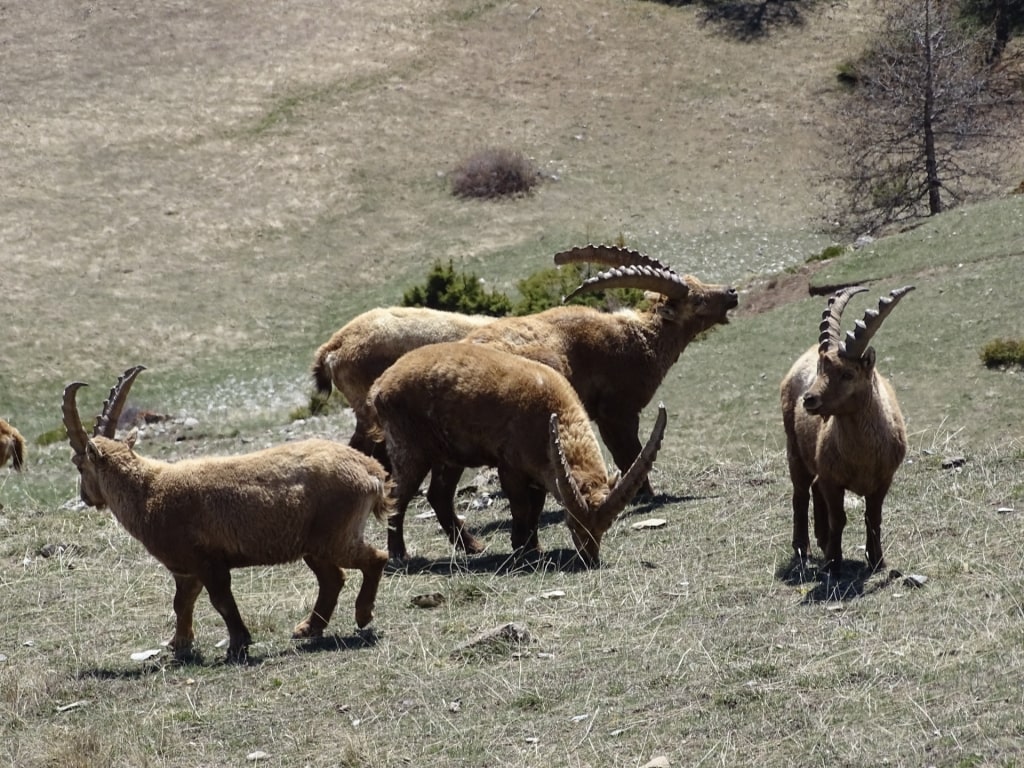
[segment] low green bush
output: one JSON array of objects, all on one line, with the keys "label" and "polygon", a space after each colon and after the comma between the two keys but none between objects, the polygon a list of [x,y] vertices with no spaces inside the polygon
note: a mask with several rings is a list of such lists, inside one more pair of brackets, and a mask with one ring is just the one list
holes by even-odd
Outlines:
[{"label": "low green bush", "polygon": [[432,267],[424,285],[414,287],[404,293],[401,305],[409,307],[424,307],[467,314],[481,314],[499,317],[510,314],[512,310],[512,303],[506,295],[498,291],[486,291],[476,274],[456,271],[450,260],[446,266],[437,261]]},{"label": "low green bush", "polygon": [[[591,275],[591,270],[584,264],[570,264],[561,267],[539,270],[518,282],[517,287],[521,297],[514,310],[516,315],[532,314],[562,304],[562,300],[566,296]],[[639,289],[617,289],[611,292],[599,291],[585,293],[571,299],[568,303],[584,305],[611,311],[624,307],[634,307],[644,302],[644,292]]]},{"label": "low green bush", "polygon": [[1024,339],[1015,339],[997,338],[985,344],[981,351],[980,356],[986,366],[992,368],[1010,365],[1024,366]]}]

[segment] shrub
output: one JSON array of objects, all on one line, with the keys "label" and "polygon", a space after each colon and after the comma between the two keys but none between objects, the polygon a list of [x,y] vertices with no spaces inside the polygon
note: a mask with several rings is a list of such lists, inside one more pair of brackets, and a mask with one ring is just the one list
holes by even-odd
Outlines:
[{"label": "shrub", "polygon": [[1000,338],[988,342],[982,349],[980,355],[982,360],[987,367],[992,368],[1009,365],[1015,365],[1024,366],[1024,339],[1006,339]]},{"label": "shrub", "polygon": [[451,178],[452,194],[462,197],[492,198],[529,193],[540,180],[540,174],[522,154],[508,149],[488,148],[477,152],[462,162],[454,171]]},{"label": "shrub", "polygon": [[[570,264],[562,267],[540,270],[519,281],[517,285],[521,298],[515,307],[515,314],[520,315],[532,314],[561,304],[563,297],[567,295],[590,275],[586,265]],[[600,309],[613,310],[626,306],[635,307],[644,301],[644,292],[639,289],[618,289],[612,292],[601,291],[583,294],[572,299],[568,303],[592,306]]]},{"label": "shrub", "polygon": [[808,263],[819,261],[826,261],[841,256],[847,249],[843,246],[834,244],[824,248],[820,253],[810,256],[807,260]]},{"label": "shrub", "polygon": [[493,316],[503,316],[509,314],[513,308],[511,302],[505,294],[495,291],[485,291],[477,275],[460,272],[456,272],[450,260],[447,267],[436,261],[424,285],[413,287],[403,295],[402,305],[409,307],[424,307],[467,314],[481,314]]}]

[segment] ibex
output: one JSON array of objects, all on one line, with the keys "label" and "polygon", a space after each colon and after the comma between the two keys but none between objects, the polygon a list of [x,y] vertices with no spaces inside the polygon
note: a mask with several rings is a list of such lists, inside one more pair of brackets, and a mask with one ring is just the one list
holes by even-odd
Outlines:
[{"label": "ibex", "polygon": [[875,369],[875,350],[867,345],[888,315],[913,286],[899,288],[879,300],[878,310],[869,309],[844,340],[840,340],[841,315],[852,295],[868,290],[858,286],[838,291],[829,300],[822,317],[819,342],[797,360],[781,384],[781,404],[787,440],[787,456],[793,488],[793,547],[797,557],[804,559],[809,555],[808,516],[809,499],[813,495],[815,537],[825,556],[827,570],[837,571],[842,559],[842,536],[846,521],[844,494],[848,490],[864,497],[868,563],[873,570],[884,566],[881,538],[882,504],[908,449],[904,421],[891,384]]},{"label": "ibex", "polygon": [[378,378],[368,397],[394,467],[395,511],[388,537],[391,556],[406,558],[403,524],[405,509],[429,471],[431,477],[427,498],[449,538],[471,552],[481,551],[480,543],[465,530],[453,509],[456,484],[464,466],[496,466],[501,486],[509,501],[512,517],[512,547],[518,552],[538,550],[539,519],[548,491],[561,500],[575,547],[587,565],[598,565],[601,538],[637,491],[653,464],[664,433],[666,417],[661,407],[652,435],[621,480],[608,474],[601,450],[579,398],[564,377],[549,366],[481,345],[446,343],[422,347],[407,353]]},{"label": "ibex", "polygon": [[193,459],[169,463],[145,458],[135,453],[136,429],[123,440],[114,439],[117,426],[129,389],[143,366],[127,369],[110,391],[90,437],[83,428],[76,405],[76,391],[85,384],[74,382],[65,389],[63,401],[64,423],[73,452],[72,461],[79,471],[81,501],[95,508],[109,507],[122,526],[173,574],[176,588],[173,604],[177,623],[170,645],[178,657],[187,656],[193,647],[193,607],[204,586],[229,632],[228,659],[243,659],[252,640],[231,592],[231,568],[279,564],[303,558],[318,580],[319,592],[311,614],[294,628],[293,638],[320,637],[333,612],[345,580],[343,566],[362,570],[362,584],[356,600],[355,620],[360,628],[371,622],[378,587],[388,556],[363,538],[367,519],[371,513],[384,522],[391,507],[385,473],[378,462],[345,445],[318,439],[299,441],[240,456]]},{"label": "ibex", "polygon": [[19,471],[23,468],[25,456],[25,440],[17,429],[4,420],[0,418],[0,467],[4,466],[10,458],[13,470]]},{"label": "ibex", "polygon": [[[542,362],[554,364],[573,386],[618,467],[625,472],[640,453],[639,422],[641,411],[649,404],[671,366],[695,337],[716,325],[728,323],[728,312],[739,304],[735,287],[707,284],[690,275],[682,276],[660,262],[633,250],[603,245],[588,245],[555,254],[556,265],[592,262],[612,267],[580,284],[566,299],[582,293],[623,287],[638,288],[657,294],[645,311],[624,310],[609,313],[582,306],[557,307],[529,316],[501,318],[469,333],[463,341],[486,345],[523,355],[532,349],[543,352]],[[650,482],[645,480],[640,493],[652,494]]]},{"label": "ibex", "polygon": [[495,319],[487,316],[468,315],[425,308],[393,307],[372,309],[353,318],[316,351],[312,369],[315,387],[322,394],[329,395],[334,385],[342,393],[355,413],[356,425],[348,444],[368,455],[372,455],[386,461],[384,454],[366,434],[370,423],[367,412],[366,398],[370,387],[379,375],[407,351],[428,344],[461,339],[472,330]]}]

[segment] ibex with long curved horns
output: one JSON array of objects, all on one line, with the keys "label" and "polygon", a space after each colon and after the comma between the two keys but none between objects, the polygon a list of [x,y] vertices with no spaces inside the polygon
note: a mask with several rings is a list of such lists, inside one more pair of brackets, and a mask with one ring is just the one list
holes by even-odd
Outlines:
[{"label": "ibex with long curved horns", "polygon": [[[469,333],[463,341],[488,345],[521,355],[540,350],[539,360],[555,366],[572,384],[617,465],[624,472],[640,454],[639,422],[641,411],[649,404],[667,373],[693,338],[716,325],[728,323],[728,312],[739,304],[737,292],[732,286],[708,284],[690,275],[680,275],[660,262],[634,250],[603,245],[586,245],[555,254],[555,264],[598,263],[611,268],[585,281],[566,298],[587,292],[617,288],[638,288],[658,295],[644,311],[625,310],[609,313],[582,306],[557,307],[529,316],[501,318]],[[652,494],[650,483],[646,479],[640,493]]]},{"label": "ibex with long curved horns", "polygon": [[454,510],[455,487],[464,466],[495,466],[513,516],[512,545],[516,551],[538,550],[538,525],[547,492],[558,497],[566,509],[566,520],[576,549],[588,565],[598,564],[601,538],[640,487],[656,457],[667,419],[661,407],[650,439],[621,479],[609,476],[599,444],[580,400],[564,377],[547,365],[481,345],[449,343],[425,346],[406,354],[376,380],[368,397],[394,467],[393,477],[396,506],[389,531],[389,552],[396,557],[406,557],[403,524],[405,510],[428,472],[432,474],[427,497],[440,523],[452,541],[476,553],[481,544],[464,529]]},{"label": "ibex with long curved horns", "polygon": [[874,570],[884,566],[881,538],[882,506],[896,472],[906,455],[907,441],[904,422],[893,388],[875,367],[875,351],[868,344],[885,319],[913,286],[896,289],[880,299],[877,310],[870,308],[843,341],[840,336],[842,314],[851,297],[868,289],[858,286],[844,289],[831,296],[821,318],[819,342],[798,359],[781,384],[781,404],[787,440],[788,465],[793,486],[793,547],[797,556],[805,560],[809,552],[808,505],[813,495],[815,537],[830,570],[837,571],[842,559],[841,541],[846,521],[844,494],[848,490],[864,497],[868,563]]},{"label": "ibex with long curved horns", "polygon": [[134,429],[124,440],[115,440],[115,431],[130,388],[143,366],[128,369],[116,382],[97,419],[92,437],[87,434],[78,415],[75,392],[85,384],[74,382],[65,389],[63,404],[64,422],[81,482],[80,495],[85,504],[98,508],[109,507],[122,526],[173,574],[176,589],[173,603],[177,625],[170,646],[179,657],[190,653],[193,642],[193,609],[203,587],[229,630],[228,659],[243,659],[252,640],[231,591],[231,568],[278,564],[303,559],[316,576],[320,590],[311,614],[294,628],[293,638],[320,637],[332,614],[345,580],[343,567],[361,569],[362,583],[356,601],[355,620],[361,628],[371,621],[378,587],[388,555],[364,541],[366,520],[371,513],[384,522],[390,507],[386,474],[378,462],[351,448],[328,440],[302,440],[239,456],[198,458],[170,463],[140,457],[133,450],[137,434]]},{"label": "ibex with long curved horns", "polygon": [[0,468],[10,459],[14,470],[21,471],[24,465],[25,451],[25,440],[17,429],[4,420],[0,418]]}]

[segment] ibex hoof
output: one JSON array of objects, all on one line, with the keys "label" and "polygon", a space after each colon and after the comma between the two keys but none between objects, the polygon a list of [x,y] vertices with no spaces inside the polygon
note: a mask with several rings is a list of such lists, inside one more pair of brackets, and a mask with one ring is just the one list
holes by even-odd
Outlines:
[{"label": "ibex hoof", "polygon": [[307,619],[295,626],[292,635],[292,639],[303,639],[317,637],[321,637],[323,633],[323,627],[314,627],[309,619]]},{"label": "ibex hoof", "polygon": [[481,554],[485,549],[485,545],[477,539],[471,535],[464,533],[456,539],[456,546],[467,554]]}]

